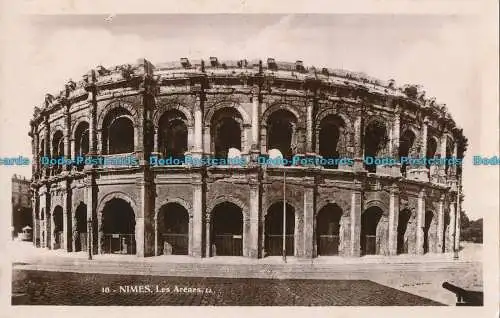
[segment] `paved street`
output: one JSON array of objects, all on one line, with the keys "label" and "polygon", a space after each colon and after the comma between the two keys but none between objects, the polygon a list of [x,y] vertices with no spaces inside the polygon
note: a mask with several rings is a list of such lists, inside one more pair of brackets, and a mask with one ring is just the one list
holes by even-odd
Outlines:
[{"label": "paved street", "polygon": [[[430,306],[442,305],[437,302],[378,284],[368,280],[317,280],[289,279],[283,280],[269,279],[233,278],[174,277],[58,272],[22,270],[13,270],[13,293],[25,295],[23,304],[40,305],[186,305],[194,306],[205,305],[292,306]],[[13,300],[14,305],[19,300]]]}]

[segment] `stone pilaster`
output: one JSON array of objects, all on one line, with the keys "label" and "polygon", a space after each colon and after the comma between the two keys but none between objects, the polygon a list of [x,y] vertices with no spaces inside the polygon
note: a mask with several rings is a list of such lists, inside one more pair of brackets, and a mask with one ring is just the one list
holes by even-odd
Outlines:
[{"label": "stone pilaster", "polygon": [[71,228],[72,234],[72,241],[71,243],[72,251],[76,252],[77,250],[77,240],[80,235],[79,231],[78,230],[78,221],[76,216],[76,212],[77,206],[75,206],[74,207],[73,202],[71,202],[72,204],[71,212],[72,224],[72,230]]},{"label": "stone pilaster", "polygon": [[251,121],[252,119],[251,126],[252,124],[251,131],[252,131],[251,136],[252,134],[251,149],[254,150],[258,150],[259,148],[259,130],[260,122],[259,124],[260,98],[260,91],[258,86],[255,86],[252,91],[252,106]]},{"label": "stone pilaster", "polygon": [[[399,110],[396,110],[396,112],[393,120],[392,139],[391,141],[392,147],[391,155],[393,159],[398,160],[399,160],[400,135],[400,115]],[[396,177],[400,176],[401,174],[401,164],[397,163],[392,168],[392,175]]]},{"label": "stone pilaster", "polygon": [[363,127],[362,112],[358,112],[354,124],[354,171],[364,171],[364,165],[363,158],[364,154],[363,143],[362,138],[363,140]]},{"label": "stone pilaster", "polygon": [[306,103],[306,147],[305,151],[306,155],[311,155],[313,152],[313,115],[314,99],[312,98],[307,98]]},{"label": "stone pilaster", "polygon": [[[454,245],[457,250],[460,250],[460,244],[461,224],[461,208],[462,198],[459,190],[459,193],[457,193],[456,215],[455,234],[455,245]],[[459,188],[460,190],[460,185]]]},{"label": "stone pilaster", "polygon": [[202,96],[197,95],[194,107],[194,144],[192,152],[193,157],[200,157],[203,153],[203,139],[202,134],[203,120],[202,116],[203,104],[203,100]]},{"label": "stone pilaster", "polygon": [[[412,180],[416,180],[424,182],[428,182],[429,180],[428,171],[427,166],[423,165],[419,166],[408,167],[408,175],[407,173],[408,178]],[[427,154],[427,150],[428,128],[428,119],[429,118],[425,117],[422,123],[419,139],[420,149],[419,158],[426,158]]]},{"label": "stone pilaster", "polygon": [[455,247],[456,219],[455,198],[453,197],[451,198],[450,199],[449,205],[450,217],[450,222],[448,234],[449,237],[448,240],[450,242],[449,247],[447,250],[449,252],[453,252]]},{"label": "stone pilaster", "polygon": [[[194,178],[192,183],[193,191],[193,200],[192,204],[193,210],[193,225],[190,240],[192,240],[192,256],[197,257],[202,257],[203,253],[202,237],[203,229],[203,208],[202,185],[203,187],[201,178]],[[207,233],[207,243],[209,240],[209,233]]]},{"label": "stone pilaster", "polygon": [[[51,206],[50,219],[51,220],[48,220],[50,224],[50,249],[54,250],[56,245],[55,232],[55,216],[54,209],[53,211]],[[52,193],[49,194],[52,196]]]},{"label": "stone pilaster", "polygon": [[360,189],[354,189],[351,194],[351,229],[350,234],[351,232],[350,242],[351,240],[350,256],[357,257],[361,256],[361,225],[362,203],[362,193]]},{"label": "stone pilaster", "polygon": [[[48,120],[48,115],[46,115],[44,119],[44,123],[45,129],[44,134],[45,132],[44,141],[44,156],[46,157],[50,157],[50,128]],[[50,167],[46,164],[43,168],[43,173],[44,177],[49,177],[50,173]]]},{"label": "stone pilaster", "polygon": [[303,197],[304,211],[303,229],[304,233],[304,250],[303,254],[305,258],[312,258],[314,253],[314,205],[314,180],[309,180],[304,187],[304,193]]},{"label": "stone pilaster", "polygon": [[425,191],[423,188],[419,193],[417,201],[417,217],[416,240],[416,254],[420,255],[424,254],[424,237],[425,215]]},{"label": "stone pilaster", "polygon": [[389,255],[397,255],[397,235],[399,212],[399,190],[397,185],[393,185],[390,190],[389,205],[389,241],[388,243]]},{"label": "stone pilaster", "polygon": [[[85,183],[86,187],[87,213],[87,231],[88,235],[87,240],[87,252],[93,254],[97,251],[98,255],[102,253],[103,234],[102,229],[102,223],[97,216],[97,227],[98,233],[95,233],[93,224],[95,224],[96,220],[94,220],[94,214],[93,214],[95,202],[94,201],[93,188],[94,178],[92,174],[89,174]],[[97,235],[97,246],[94,246],[94,235]]]},{"label": "stone pilaster", "polygon": [[[71,140],[70,142],[71,134],[71,115],[69,109],[70,111],[70,104],[66,101],[64,105],[65,109],[64,116],[65,116],[64,127],[64,157],[67,158],[72,158],[71,147]],[[62,166],[64,171],[68,171],[71,169],[71,165],[66,164]]]},{"label": "stone pilaster", "polygon": [[[440,157],[442,158],[446,158],[447,140],[447,135],[445,131],[441,137],[440,144]],[[438,182],[444,184],[446,183],[446,174],[445,169],[446,165],[445,164],[441,164],[438,171],[439,175]]]},{"label": "stone pilaster", "polygon": [[33,237],[33,243],[36,248],[37,246],[37,239],[38,239],[40,235],[39,226],[39,208],[37,198],[38,198],[38,194],[36,189],[32,189],[32,195],[31,199],[32,203],[32,211],[33,227],[32,231]]},{"label": "stone pilaster", "polygon": [[146,179],[141,179],[136,183],[139,189],[140,197],[138,209],[140,211],[135,211],[136,215],[135,240],[136,242],[136,256],[141,257],[150,256],[154,254],[154,243],[152,222],[155,218],[151,214],[153,211],[150,200],[151,194],[151,182]]},{"label": "stone pilaster", "polygon": [[442,252],[443,251],[444,237],[444,231],[445,223],[444,225],[445,205],[445,199],[444,194],[440,196],[439,202],[438,213],[437,212],[438,218],[438,229],[437,238],[438,242],[437,246],[438,252]]},{"label": "stone pilaster", "polygon": [[259,204],[260,190],[258,182],[250,182],[250,207],[249,211],[250,217],[250,223],[248,236],[246,240],[248,245],[248,257],[254,258],[258,258],[259,250],[259,215],[260,211]]},{"label": "stone pilaster", "polygon": [[66,251],[71,251],[71,231],[70,224],[68,224],[68,212],[71,213],[68,202],[68,191],[66,186],[63,190],[62,188],[63,194],[62,202],[63,216],[63,240],[61,243],[61,248],[65,250]]},{"label": "stone pilaster", "polygon": [[33,174],[34,178],[39,178],[40,174],[40,161],[39,152],[40,154],[39,145],[39,135],[35,128],[33,135],[34,148],[33,159],[34,172],[36,172]]}]

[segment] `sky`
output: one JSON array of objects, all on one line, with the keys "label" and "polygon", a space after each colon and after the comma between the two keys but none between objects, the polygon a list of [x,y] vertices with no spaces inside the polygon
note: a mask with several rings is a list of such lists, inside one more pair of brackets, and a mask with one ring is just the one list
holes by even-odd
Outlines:
[{"label": "sky", "polygon": [[[16,32],[16,37],[9,37],[10,42],[5,56],[7,63],[2,65],[5,83],[3,87],[0,120],[0,156],[31,156],[31,144],[27,134],[34,107],[40,106],[46,93],[58,93],[68,79],[78,80],[90,69],[100,64],[108,66],[134,62],[141,57],[155,63],[177,61],[182,57],[207,60],[211,55],[223,59],[266,59],[270,57],[285,61],[303,60],[307,66],[339,68],[364,73],[382,80],[395,79],[398,86],[408,83],[423,85],[427,96],[435,96],[438,102],[446,104],[457,124],[462,128],[469,141],[463,179],[465,199],[463,207],[470,218],[477,219],[492,211],[498,214],[498,167],[472,166],[472,155],[498,156],[498,105],[485,101],[485,55],[491,54],[492,47],[482,39],[486,26],[482,19],[474,15],[344,14],[289,15],[257,14],[250,15],[232,14],[126,15],[109,16],[105,15],[66,15],[22,16],[8,32]],[[31,176],[31,167],[4,168],[0,168],[2,188],[10,187],[10,176],[15,173]]]}]

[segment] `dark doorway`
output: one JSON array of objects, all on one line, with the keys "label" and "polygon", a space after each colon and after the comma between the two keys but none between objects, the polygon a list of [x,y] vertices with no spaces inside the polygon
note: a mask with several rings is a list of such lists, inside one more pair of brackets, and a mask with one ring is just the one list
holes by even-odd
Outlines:
[{"label": "dark doorway", "polygon": [[399,212],[398,222],[397,237],[397,254],[407,254],[408,252],[408,242],[405,238],[410,220],[411,216],[411,211],[408,209],[404,209]]},{"label": "dark doorway", "polygon": [[217,205],[212,212],[211,228],[212,238],[211,242],[212,244],[212,256],[243,256],[243,216],[241,208],[234,204],[229,202],[225,202]]},{"label": "dark doorway", "polygon": [[243,121],[240,114],[236,109],[228,108],[223,108],[215,113],[212,119],[211,126],[212,124],[212,145],[215,157],[219,159],[227,159],[230,148],[235,148],[241,151],[242,147],[241,139],[242,133],[242,125]]},{"label": "dark doorway", "polygon": [[63,247],[64,240],[63,233],[63,221],[64,223],[63,208],[60,206],[56,206],[53,213],[54,221],[54,227],[53,231],[55,240],[54,249],[59,249]]},{"label": "dark doorway", "polygon": [[103,245],[102,252],[105,253],[128,254],[136,254],[135,229],[135,214],[130,204],[122,199],[115,198],[105,204],[102,217],[103,227]]},{"label": "dark doorway", "polygon": [[267,125],[268,133],[267,147],[268,151],[272,149],[278,149],[282,154],[284,159],[291,161],[294,154],[293,136],[296,124],[296,119],[294,115],[288,111],[284,110],[278,110],[271,114],[271,116],[269,117]]},{"label": "dark doorway", "polygon": [[[322,120],[320,125],[319,140],[319,153],[323,158],[328,159],[333,159],[339,157],[339,143],[341,135],[344,129],[344,125],[343,121],[339,117],[334,115],[330,115]],[[338,163],[334,163],[333,165],[325,165],[325,168],[330,169],[338,169]]]},{"label": "dark doorway", "polygon": [[[377,157],[385,147],[387,142],[387,135],[385,126],[382,122],[374,121],[367,125],[365,132],[364,139],[364,153],[365,157]],[[369,172],[376,172],[376,163],[365,163],[365,169]]]},{"label": "dark doorway", "polygon": [[445,253],[448,245],[448,234],[450,223],[450,215],[448,211],[447,210],[444,214],[444,221],[443,234],[442,252]]},{"label": "dark doorway", "polygon": [[433,223],[434,213],[431,211],[426,211],[425,214],[425,223],[423,231],[424,233],[424,243],[423,241],[424,246],[423,247],[424,253],[429,253],[430,251],[430,238],[431,226]]},{"label": "dark doorway", "polygon": [[[408,157],[411,155],[411,151],[413,147],[416,137],[414,133],[410,130],[406,130],[402,135],[400,140],[399,151],[399,158],[404,157]],[[408,164],[406,162],[401,165],[401,170],[400,170],[403,176],[406,177],[407,167]]]},{"label": "dark doorway", "polygon": [[77,208],[75,212],[76,222],[76,230],[75,247],[75,251],[87,251],[87,231],[88,233],[87,226],[87,207],[84,203],[80,203]]},{"label": "dark doorway", "polygon": [[[283,255],[283,202],[277,202],[270,207],[265,218],[265,250],[268,256]],[[286,226],[285,239],[286,255],[294,256],[294,245],[295,223],[295,213],[293,208],[290,204],[286,204]]]},{"label": "dark doorway", "polygon": [[168,203],[160,208],[158,216],[158,254],[169,255],[188,255],[189,249],[189,215],[187,210],[181,205],[177,203]]},{"label": "dark doorway", "polygon": [[339,255],[340,234],[340,223],[342,215],[342,210],[337,204],[328,204],[320,210],[317,216],[317,221],[316,226],[318,255]]},{"label": "dark doorway", "polygon": [[158,141],[159,145],[158,148],[164,157],[172,157],[178,159],[183,159],[188,147],[187,137],[188,139],[188,131],[186,123],[187,121],[183,113],[176,110],[172,110],[162,115],[159,122],[159,132]]},{"label": "dark doorway", "polygon": [[362,214],[361,219],[361,255],[373,255],[377,254],[378,250],[377,245],[377,228],[381,219],[383,213],[381,209],[377,207],[370,207]]},{"label": "dark doorway", "polygon": [[134,151],[134,129],[132,121],[127,117],[123,116],[115,119],[111,124],[108,129],[109,141],[109,150],[108,154],[130,153]]}]

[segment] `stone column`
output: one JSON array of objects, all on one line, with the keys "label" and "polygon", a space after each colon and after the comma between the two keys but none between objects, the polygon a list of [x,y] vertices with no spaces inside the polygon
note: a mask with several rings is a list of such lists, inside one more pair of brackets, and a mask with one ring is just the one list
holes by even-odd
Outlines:
[{"label": "stone column", "polygon": [[157,256],[158,256],[158,218],[158,213],[157,209],[155,209],[154,218],[154,255]]},{"label": "stone column", "polygon": [[420,255],[424,254],[424,237],[425,215],[425,189],[422,189],[419,193],[417,203],[417,217],[416,240],[416,252],[419,256]]},{"label": "stone column", "polygon": [[159,154],[159,134],[159,128],[157,127],[154,128],[153,145],[153,153],[157,155]]},{"label": "stone column", "polygon": [[[199,178],[195,178],[192,183],[193,191],[193,200],[192,204],[193,210],[193,230],[191,234],[192,246],[192,256],[200,258],[203,253],[202,237],[203,229],[203,220],[202,187],[202,181],[200,176]],[[206,241],[209,241],[208,236]]]},{"label": "stone column", "polygon": [[351,232],[350,230],[351,236],[350,238],[351,242],[350,255],[354,257],[359,257],[361,254],[361,225],[362,203],[362,194],[361,190],[352,190],[351,197]]},{"label": "stone column", "polygon": [[398,233],[397,228],[398,230],[399,206],[399,189],[395,183],[390,189],[389,206],[389,240],[388,245],[389,251],[389,255],[397,255],[397,237]]},{"label": "stone column", "polygon": [[202,100],[201,96],[197,96],[196,101],[194,107],[194,145],[192,153],[194,157],[201,157],[203,152],[202,133],[203,118],[202,117]]},{"label": "stone column", "polygon": [[250,207],[249,211],[250,217],[250,227],[249,236],[246,241],[248,242],[248,257],[253,258],[258,258],[259,236],[259,211],[260,213],[259,204],[259,193],[260,191],[258,182],[250,182]]},{"label": "stone column", "polygon": [[[304,234],[304,249],[303,254],[305,258],[312,258],[314,253],[314,183],[311,184],[310,180],[304,187],[304,193],[303,197],[304,203],[304,219],[303,224]],[[314,180],[311,181],[314,182]]]},{"label": "stone column", "polygon": [[444,206],[445,198],[444,194],[442,195],[441,195],[439,200],[438,215],[438,231],[437,235],[438,243],[438,252],[442,252],[443,251],[444,235],[444,225],[445,227],[444,220],[444,213],[445,215]]},{"label": "stone column", "polygon": [[[426,116],[422,123],[419,139],[420,149],[419,158],[426,158],[427,154],[428,124],[428,120]],[[428,176],[429,172],[426,166],[420,166],[410,167],[408,173],[408,178],[414,180],[425,182],[430,181]]]}]

